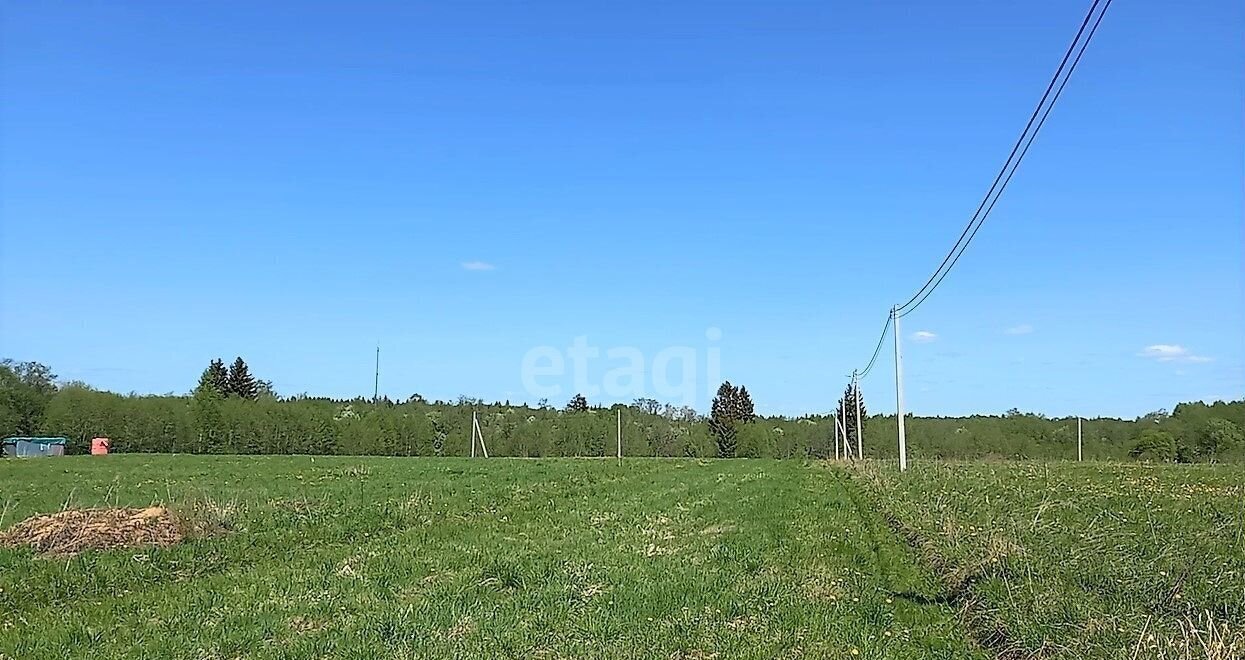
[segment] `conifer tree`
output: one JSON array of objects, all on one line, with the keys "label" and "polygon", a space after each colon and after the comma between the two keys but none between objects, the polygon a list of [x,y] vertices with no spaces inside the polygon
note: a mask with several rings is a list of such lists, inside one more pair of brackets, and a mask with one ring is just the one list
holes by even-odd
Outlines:
[{"label": "conifer tree", "polygon": [[856,401],[860,398],[859,408],[861,424],[862,426],[867,418],[867,410],[858,388],[849,383],[843,396],[839,401],[839,415],[846,433],[846,440],[855,451],[860,432],[856,424]]},{"label": "conifer tree", "polygon": [[222,359],[217,358],[211,361],[208,370],[211,385],[222,397],[227,395],[229,386],[228,381],[228,371]]},{"label": "conifer tree", "polygon": [[222,423],[220,403],[227,393],[217,385],[213,369],[219,364],[223,371],[223,361],[213,359],[209,366],[202,374],[190,400],[190,417],[198,439],[191,447],[182,447],[193,452],[210,453],[219,451],[218,438]]},{"label": "conifer tree", "polygon": [[708,422],[716,441],[720,458],[733,458],[736,454],[738,429],[739,425],[752,421],[755,416],[754,405],[745,388],[732,386],[729,381],[725,381],[719,388],[712,402],[710,416]]},{"label": "conifer tree", "polygon": [[227,391],[229,395],[248,400],[255,400],[258,395],[258,385],[254,377],[250,374],[247,366],[241,357],[237,357],[229,369],[227,379]]},{"label": "conifer tree", "polygon": [[740,386],[738,391],[739,411],[741,421],[748,422],[752,421],[755,417],[755,409],[753,401],[745,386]]},{"label": "conifer tree", "polygon": [[219,359],[213,359],[201,375],[194,392],[210,391],[223,398],[229,394],[228,373],[223,361]]},{"label": "conifer tree", "polygon": [[589,406],[586,397],[578,392],[568,403],[566,407],[566,412],[583,412],[588,410]]},{"label": "conifer tree", "polygon": [[195,387],[192,391],[192,395],[195,395],[206,392],[216,392],[212,378],[211,367],[207,367],[202,373]]}]

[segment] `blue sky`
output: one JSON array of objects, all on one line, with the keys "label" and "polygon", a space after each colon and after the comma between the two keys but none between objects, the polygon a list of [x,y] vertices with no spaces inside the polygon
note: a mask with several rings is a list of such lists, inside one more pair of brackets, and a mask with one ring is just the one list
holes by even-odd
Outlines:
[{"label": "blue sky", "polygon": [[[721,376],[746,384],[764,412],[791,414],[828,410],[850,371],[867,360],[890,305],[908,298],[948,250],[1009,149],[1088,6],[1083,0],[1041,2],[389,3],[4,3],[0,77],[0,355],[49,363],[63,377],[122,392],[186,392],[210,358],[242,356],[284,394],[371,395],[374,345],[381,343],[383,394],[527,400],[521,364],[534,346],[564,350],[579,336],[603,351],[583,375],[591,385],[615,367],[606,350],[634,346],[649,369],[663,349],[685,345],[697,355],[695,406],[707,409],[708,355],[718,351]],[[1245,390],[1245,324],[1242,124],[1245,5],[1229,1],[1117,1],[1030,155],[971,248],[932,299],[903,322],[907,403],[918,414],[996,413],[1012,407],[1054,414],[1136,415],[1186,399],[1240,398]],[[894,410],[890,345],[863,388],[872,411]],[[558,404],[574,393],[571,371],[539,382],[561,386]]]}]

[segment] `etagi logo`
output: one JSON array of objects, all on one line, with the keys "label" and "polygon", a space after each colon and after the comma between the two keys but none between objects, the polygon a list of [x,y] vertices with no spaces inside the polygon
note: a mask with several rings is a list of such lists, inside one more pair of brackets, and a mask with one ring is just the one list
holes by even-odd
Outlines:
[{"label": "etagi logo", "polygon": [[[604,350],[590,343],[587,336],[576,336],[568,347],[561,349],[551,346],[538,346],[527,351],[521,361],[522,385],[531,399],[558,399],[580,393],[589,398],[604,397],[608,399],[623,400],[650,397],[680,405],[693,406],[699,391],[712,398],[721,380],[721,360],[719,342],[722,336],[721,330],[711,326],[704,332],[707,342],[702,351],[690,346],[671,346],[660,349],[649,359],[640,349],[630,346],[611,347]],[[606,368],[598,384],[589,375],[601,370],[597,363],[603,354]],[[570,369],[572,392],[562,388],[568,374],[568,364]]]}]

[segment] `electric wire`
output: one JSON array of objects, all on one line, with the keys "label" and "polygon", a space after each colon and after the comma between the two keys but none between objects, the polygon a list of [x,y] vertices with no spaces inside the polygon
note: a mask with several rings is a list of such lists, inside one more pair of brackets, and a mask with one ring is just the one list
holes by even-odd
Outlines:
[{"label": "electric wire", "polygon": [[[898,306],[901,316],[911,304],[924,294],[936,280],[941,281],[940,275],[950,268],[949,263],[953,264],[958,252],[962,252],[972,240],[970,234],[975,234],[974,227],[979,225],[979,218],[985,208],[996,191],[1001,194],[1000,182],[1008,175],[1009,168],[1013,171],[1020,161],[1015,157],[1028,137],[1031,142],[1030,132],[1055,88],[1062,75],[1066,85],[1067,75],[1063,77],[1064,70],[1072,56],[1102,0],[1094,0],[1073,41],[1069,46],[1037,105],[988,191],[972,216],[954,245],[937,268],[917,292],[906,302]],[[1104,5],[1103,12],[1099,14],[1099,23],[1107,5]],[[1090,34],[1097,28],[1097,22]],[[1088,44],[1088,37],[1083,43]],[[1071,68],[1067,74],[1071,76]],[[1050,106],[1055,102],[1052,98]],[[1001,186],[1006,187],[1006,181]],[[1107,0],[1108,6],[1111,0]]]},{"label": "electric wire", "polygon": [[[930,277],[907,302],[894,308],[888,316],[874,351],[867,365],[857,375],[858,379],[867,375],[876,362],[893,321],[915,311],[938,287],[969,245],[1003,193],[1058,100],[1094,36],[1113,0],[1093,0],[1072,42],[1069,46],[1030,118],[988,191],[954,245]],[[1102,9],[1097,11],[1101,3]]]},{"label": "electric wire", "polygon": [[857,379],[865,377],[873,367],[880,353],[892,321],[892,317],[889,313],[872,356],[866,366],[857,375]]},{"label": "electric wire", "polygon": [[1112,0],[1106,0],[1102,11],[1098,16],[1086,38],[1082,43],[1065,77],[1064,77],[1033,131],[1029,136],[1017,159],[993,199],[973,228],[967,239],[931,287],[910,307],[898,315],[902,318],[915,311],[938,287],[967,248],[1001,196],[1052,110],[1099,26]]}]

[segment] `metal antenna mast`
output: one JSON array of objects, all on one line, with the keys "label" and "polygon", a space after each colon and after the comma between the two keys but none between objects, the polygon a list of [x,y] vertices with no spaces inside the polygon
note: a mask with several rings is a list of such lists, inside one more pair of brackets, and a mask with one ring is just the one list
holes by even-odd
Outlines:
[{"label": "metal antenna mast", "polygon": [[375,371],[374,382],[374,392],[373,401],[374,403],[378,401],[379,365],[380,347],[378,342],[376,349]]}]

